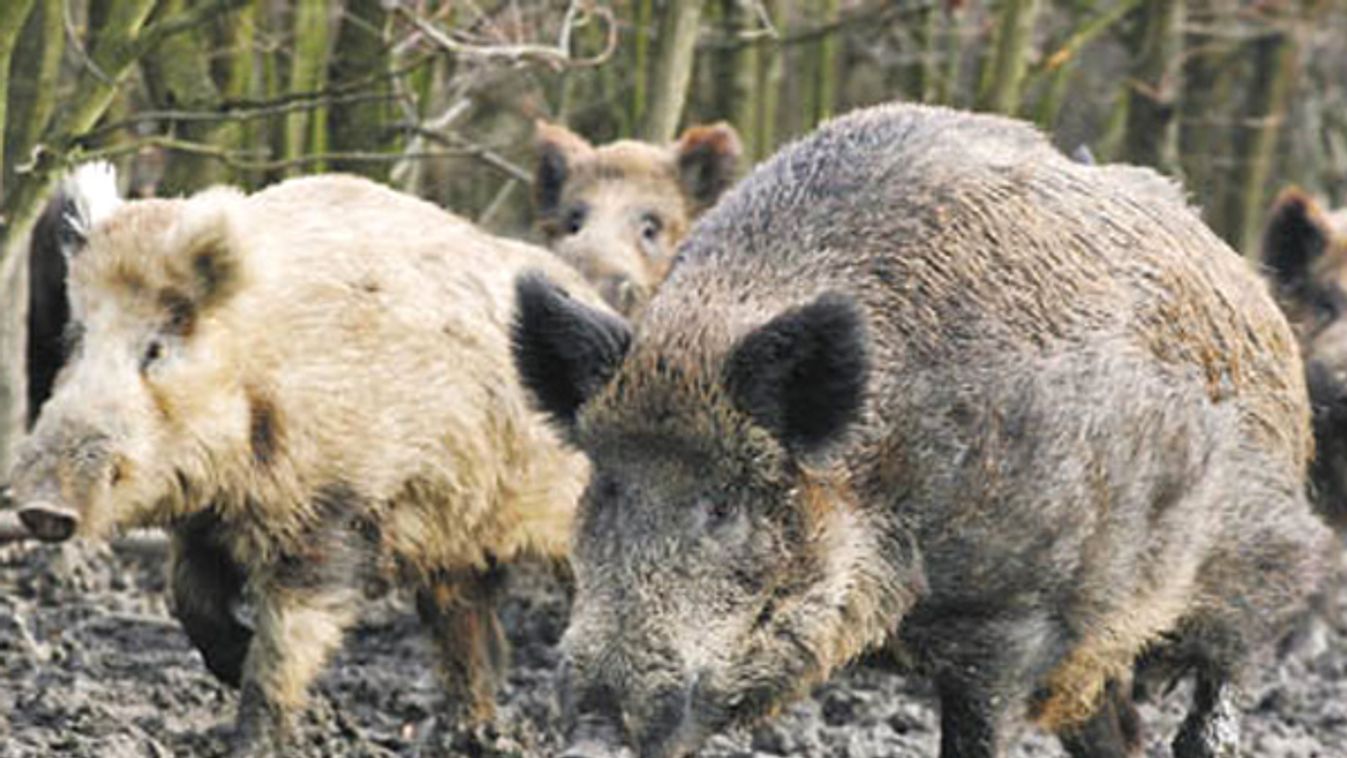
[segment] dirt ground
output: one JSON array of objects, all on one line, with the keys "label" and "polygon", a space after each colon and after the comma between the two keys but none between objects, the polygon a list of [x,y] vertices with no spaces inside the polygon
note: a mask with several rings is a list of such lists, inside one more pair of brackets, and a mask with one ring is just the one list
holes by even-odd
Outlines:
[{"label": "dirt ground", "polygon": [[[153,555],[74,546],[0,546],[0,756],[209,756],[222,754],[238,697],[211,677],[166,608],[162,561]],[[294,756],[413,756],[425,752],[439,696],[429,653],[409,604],[393,595],[372,602],[315,689]],[[699,755],[709,758],[785,756],[934,756],[938,742],[934,705],[922,681],[860,665],[840,675],[773,722],[754,731],[716,738]],[[1347,756],[1347,634],[1347,590],[1339,591],[1337,632],[1322,624],[1314,638],[1278,661],[1265,664],[1248,687],[1243,744],[1247,756]],[[514,643],[513,664],[491,748],[477,752],[488,756],[548,756],[558,751],[552,672],[566,611],[565,595],[544,571],[525,568],[514,572],[503,616]],[[1144,706],[1149,756],[1165,756],[1189,694],[1181,686],[1157,706]],[[1029,732],[1017,744],[1014,756],[1061,756],[1055,739]]]}]

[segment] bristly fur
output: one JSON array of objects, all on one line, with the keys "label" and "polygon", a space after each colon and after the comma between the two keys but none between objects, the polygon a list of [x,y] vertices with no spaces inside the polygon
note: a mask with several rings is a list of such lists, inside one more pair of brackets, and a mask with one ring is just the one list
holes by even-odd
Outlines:
[{"label": "bristly fur", "polygon": [[807,305],[786,312],[744,338],[727,360],[724,381],[739,408],[781,439],[787,448],[808,454],[832,440],[858,417],[862,405],[868,369],[864,336],[864,324],[854,301],[845,295],[829,293]]},{"label": "bristly fur", "polygon": [[66,244],[65,251],[67,256],[74,255],[96,225],[114,213],[123,203],[117,187],[117,177],[115,167],[108,162],[96,161],[80,165],[63,180],[60,191],[62,199],[62,219],[67,230],[62,236]]},{"label": "bristly fur", "polygon": [[514,361],[524,384],[532,393],[539,407],[564,428],[573,425],[578,408],[611,377],[630,343],[631,329],[620,319],[575,302],[566,292],[550,282],[541,273],[531,272],[520,276],[516,284],[517,311],[511,332]]}]

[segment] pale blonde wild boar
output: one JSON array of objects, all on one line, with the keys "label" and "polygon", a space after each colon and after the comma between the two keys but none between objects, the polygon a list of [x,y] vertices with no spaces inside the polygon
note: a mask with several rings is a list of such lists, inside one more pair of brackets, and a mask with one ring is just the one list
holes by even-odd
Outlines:
[{"label": "pale blonde wild boar", "polygon": [[[574,507],[588,468],[529,408],[511,367],[508,336],[515,275],[540,267],[597,308],[603,303],[575,272],[545,250],[493,237],[429,204],[353,177],[331,176],[292,180],[250,196],[230,189],[212,189],[187,199],[129,201],[96,218],[66,216],[77,243],[70,258],[69,292],[76,345],[10,477],[24,523],[43,539],[102,538],[129,526],[160,525],[174,529],[172,585],[176,613],[216,674],[243,686],[234,750],[265,753],[283,746],[288,722],[354,614],[360,578],[379,564],[396,566],[436,644],[452,706],[445,723],[477,724],[491,717],[504,644],[491,602],[492,567],[522,555],[564,556]],[[243,596],[256,610],[254,631],[238,623],[230,608]]]},{"label": "pale blonde wild boar", "polygon": [[637,314],[669,271],[677,244],[686,234],[693,218],[712,205],[736,177],[742,149],[736,131],[725,122],[690,127],[671,145],[663,146],[632,140],[621,140],[596,147],[565,127],[540,121],[536,126],[537,165],[533,195],[539,224],[551,249],[582,272],[612,306],[628,317]]}]

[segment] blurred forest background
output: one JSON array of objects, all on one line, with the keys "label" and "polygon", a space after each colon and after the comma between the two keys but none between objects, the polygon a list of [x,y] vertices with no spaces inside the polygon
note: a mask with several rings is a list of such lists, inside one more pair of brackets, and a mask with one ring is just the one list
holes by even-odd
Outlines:
[{"label": "blurred forest background", "polygon": [[1296,182],[1337,206],[1347,201],[1347,0],[0,0],[0,449],[3,468],[21,410],[21,304],[26,302],[23,241],[59,177],[74,162],[101,157],[117,163],[130,196],[178,195],[223,182],[254,188],[297,174],[330,171],[356,172],[433,200],[500,233],[529,236],[533,121],[540,117],[565,124],[597,143],[628,136],[666,143],[686,124],[726,119],[740,131],[747,166],[836,113],[887,100],[919,101],[1015,115],[1038,123],[1068,152],[1086,144],[1098,160],[1148,164],[1181,180],[1215,229],[1240,251],[1252,250],[1271,196],[1285,183]]}]

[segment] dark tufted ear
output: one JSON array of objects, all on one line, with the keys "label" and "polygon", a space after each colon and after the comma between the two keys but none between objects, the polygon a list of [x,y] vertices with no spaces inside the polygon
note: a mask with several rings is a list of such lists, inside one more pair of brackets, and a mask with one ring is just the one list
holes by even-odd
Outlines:
[{"label": "dark tufted ear", "polygon": [[724,121],[713,124],[689,127],[679,138],[674,147],[678,172],[684,192],[698,210],[709,208],[734,181],[742,151],[740,140],[734,128]]},{"label": "dark tufted ear", "polygon": [[612,378],[629,346],[631,334],[628,325],[619,318],[578,302],[539,273],[524,273],[516,282],[517,309],[511,335],[514,361],[524,386],[530,392],[539,408],[564,427],[573,426],[578,409]]},{"label": "dark tufted ear", "polygon": [[1283,287],[1294,287],[1305,281],[1313,264],[1327,251],[1331,234],[1318,203],[1298,188],[1292,187],[1283,191],[1274,204],[1263,236],[1261,254],[1262,262],[1271,273],[1277,284]]},{"label": "dark tufted ear", "polygon": [[593,148],[588,141],[562,126],[539,120],[535,122],[535,143],[538,157],[534,185],[534,199],[536,212],[540,218],[550,217],[558,212],[563,189],[575,160],[591,152]]},{"label": "dark tufted ear", "polygon": [[859,415],[864,397],[868,368],[864,323],[858,306],[849,297],[827,293],[808,305],[789,310],[746,336],[733,351],[726,365],[725,383],[736,406],[774,434],[789,449],[798,454],[812,454],[836,440]]}]

